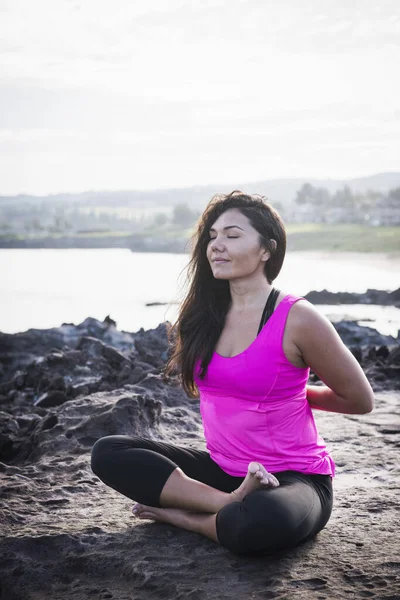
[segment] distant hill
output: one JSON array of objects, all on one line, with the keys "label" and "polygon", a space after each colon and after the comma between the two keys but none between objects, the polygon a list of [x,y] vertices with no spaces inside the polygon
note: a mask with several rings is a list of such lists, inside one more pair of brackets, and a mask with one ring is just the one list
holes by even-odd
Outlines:
[{"label": "distant hill", "polygon": [[400,172],[377,173],[370,176],[350,179],[296,178],[282,178],[251,182],[233,182],[229,184],[218,184],[200,185],[191,187],[170,189],[107,191],[87,191],[80,193],[62,193],[43,196],[26,195],[0,196],[0,204],[29,204],[42,203],[83,204],[87,206],[127,206],[138,207],[154,206],[165,207],[183,203],[187,204],[192,207],[202,208],[216,192],[227,193],[235,189],[239,189],[247,193],[259,193],[267,197],[272,204],[277,203],[287,206],[294,201],[297,191],[305,182],[317,187],[323,187],[332,193],[346,185],[356,192],[365,192],[369,189],[385,193],[389,190],[400,186]]}]

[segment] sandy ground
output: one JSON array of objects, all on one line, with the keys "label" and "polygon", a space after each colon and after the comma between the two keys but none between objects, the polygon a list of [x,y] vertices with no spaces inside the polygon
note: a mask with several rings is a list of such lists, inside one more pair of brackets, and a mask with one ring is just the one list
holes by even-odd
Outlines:
[{"label": "sandy ground", "polygon": [[[87,417],[85,405],[74,400],[56,409],[60,425],[43,431],[37,436],[41,449],[35,460],[12,466],[0,462],[1,493],[0,600],[58,600],[109,599],[122,600],[191,599],[233,599],[328,600],[360,598],[400,599],[400,537],[399,533],[400,443],[400,392],[381,392],[376,394],[376,408],[372,413],[360,416],[338,415],[316,411],[317,425],[337,463],[334,511],[326,528],[312,541],[286,554],[272,558],[252,558],[236,556],[207,538],[161,523],[134,520],[130,512],[133,503],[104,485],[90,470],[90,441],[82,435],[78,445],[67,447],[68,431],[77,431]],[[163,407],[159,423],[152,431],[153,437],[182,445],[205,448],[197,405],[192,402],[182,406]],[[68,406],[75,402],[75,420],[65,427]],[[110,393],[107,399],[109,409],[116,401]],[[93,414],[99,414],[100,406],[93,402]]]}]

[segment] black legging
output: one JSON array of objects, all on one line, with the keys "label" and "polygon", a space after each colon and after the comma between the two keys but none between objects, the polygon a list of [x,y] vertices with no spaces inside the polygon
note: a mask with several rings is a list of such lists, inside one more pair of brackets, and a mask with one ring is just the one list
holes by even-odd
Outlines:
[{"label": "black legging", "polygon": [[[306,475],[293,470],[274,473],[280,484],[277,488],[261,488],[250,493],[243,500],[228,504],[218,511],[216,521],[217,538],[222,546],[237,554],[248,555],[269,554],[294,547],[317,534],[328,522],[332,508],[332,481],[329,475]],[[180,467],[187,476],[222,491],[231,492],[239,486],[244,478],[231,476],[222,470],[211,458],[207,452],[138,437],[114,435],[101,438],[95,444],[92,450],[91,464],[93,472],[106,484],[134,501],[156,507],[160,507],[159,499],[164,485],[175,468]]]}]

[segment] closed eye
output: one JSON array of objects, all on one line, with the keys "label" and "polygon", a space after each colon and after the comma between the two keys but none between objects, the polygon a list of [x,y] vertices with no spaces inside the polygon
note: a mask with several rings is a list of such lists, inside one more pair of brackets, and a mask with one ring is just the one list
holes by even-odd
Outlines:
[{"label": "closed eye", "polygon": [[[236,239],[240,237],[241,236],[227,236],[227,239]],[[209,241],[211,241],[217,238],[209,238]]]}]

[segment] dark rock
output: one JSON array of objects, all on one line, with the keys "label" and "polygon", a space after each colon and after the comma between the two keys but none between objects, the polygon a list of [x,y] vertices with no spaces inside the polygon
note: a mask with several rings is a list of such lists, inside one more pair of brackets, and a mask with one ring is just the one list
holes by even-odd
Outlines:
[{"label": "dark rock", "polygon": [[10,393],[8,392],[15,391],[14,385],[14,381],[12,380],[7,380],[9,381],[4,381],[4,382],[0,384],[0,393],[4,395],[6,395]]},{"label": "dark rock", "polygon": [[136,361],[135,365],[131,369],[129,375],[129,383],[134,384],[139,382],[145,378],[147,374],[153,370],[151,366],[145,363],[140,361]]},{"label": "dark rock", "polygon": [[[176,378],[162,376],[166,345],[165,328],[135,334],[117,346],[107,339],[105,325],[91,322],[79,331],[70,324],[70,337],[76,345],[55,349],[53,343],[44,349],[42,358],[18,367],[22,378],[17,386],[16,371],[8,371],[11,387],[0,397],[8,411],[0,414],[0,470],[2,482],[1,528],[4,539],[0,549],[0,596],[16,600],[29,598],[146,597],[182,598],[223,597],[226,590],[226,566],[247,562],[242,574],[248,574],[233,594],[234,598],[256,596],[267,587],[272,596],[288,598],[288,576],[293,570],[293,556],[301,571],[291,583],[293,589],[302,587],[305,597],[309,596],[308,588],[324,586],[330,577],[335,588],[341,590],[344,566],[349,588],[371,589],[370,595],[382,597],[391,593],[397,562],[388,562],[388,553],[377,563],[375,553],[363,553],[354,569],[354,544],[332,544],[332,538],[347,541],[355,536],[373,548],[376,541],[384,548],[388,539],[397,540],[392,534],[397,524],[393,491],[398,442],[398,402],[395,394],[381,395],[372,416],[317,414],[338,466],[338,499],[335,519],[329,531],[288,556],[273,561],[257,558],[232,560],[225,550],[209,540],[164,524],[132,523],[130,500],[104,484],[91,472],[90,451],[96,440],[107,435],[134,435],[200,449],[204,447],[198,401],[187,398]],[[376,389],[400,389],[400,345],[386,341],[369,343],[371,336],[353,324],[346,333],[360,340],[349,346]],[[331,562],[318,580],[314,576],[315,562],[307,559],[317,549],[320,556],[333,555]],[[33,406],[34,397],[62,393],[69,400],[58,406]],[[79,350],[75,347],[83,336],[100,341]],[[378,507],[380,513],[377,518],[365,518]],[[310,380],[319,385],[318,377],[311,373]],[[176,567],[185,575],[176,580]],[[138,349],[133,347],[133,338],[138,336]],[[117,354],[103,350],[110,345]],[[110,332],[118,341],[119,332]],[[168,547],[168,557],[161,550]],[[392,544],[393,556],[398,554]]]},{"label": "dark rock", "polygon": [[17,371],[14,376],[12,382],[14,387],[17,388],[21,388],[24,386],[25,380],[25,376],[23,372],[21,371]]},{"label": "dark rock", "polygon": [[135,347],[142,361],[151,365],[154,367],[159,367],[164,365],[168,348],[167,323],[161,323],[156,329],[147,331],[140,329],[135,336]]},{"label": "dark rock", "polygon": [[31,450],[29,460],[35,460],[44,455],[51,456],[62,451],[68,453],[80,454],[87,452],[98,438],[108,435],[130,435],[153,438],[159,427],[162,408],[162,403],[146,394],[135,393],[130,390],[118,389],[111,392],[98,392],[89,396],[72,400],[54,410],[51,415],[44,418],[37,423],[29,442]]},{"label": "dark rock", "polygon": [[113,366],[120,368],[124,365],[129,367],[129,362],[125,356],[120,352],[111,346],[103,344],[103,355],[106,360]]},{"label": "dark rock", "polygon": [[99,358],[103,356],[103,345],[101,341],[94,337],[84,336],[79,339],[79,341],[77,345],[77,349],[86,355],[86,357],[95,358],[93,359]]},{"label": "dark rock", "polygon": [[15,397],[16,397],[18,392],[14,389],[11,389],[7,394],[7,400],[9,401],[13,401]]},{"label": "dark rock", "polygon": [[[62,339],[71,342],[70,346],[60,343],[58,348],[54,342],[55,337],[44,331],[44,336],[49,342],[48,351],[13,373],[9,380],[1,384],[0,389],[4,399],[3,407],[22,430],[18,434],[14,433],[11,446],[9,437],[5,442],[8,449],[8,460],[19,461],[50,452],[50,439],[73,452],[79,453],[90,446],[99,437],[115,433],[152,436],[158,429],[162,405],[168,412],[190,406],[191,416],[199,412],[198,400],[188,400],[177,378],[164,378],[163,371],[168,350],[167,323],[160,324],[156,329],[129,334],[117,332],[113,323],[102,323],[93,319],[87,319],[79,326],[63,325]],[[375,390],[400,389],[400,347],[392,337],[381,335],[375,330],[350,321],[335,324],[339,334],[363,368]],[[322,384],[315,372],[310,374],[310,383]],[[119,348],[107,342],[107,332],[118,343]],[[33,353],[24,339],[24,350],[29,357]],[[31,419],[29,413],[34,407],[35,414]],[[46,439],[46,449],[40,445]]]},{"label": "dark rock", "polygon": [[80,339],[77,345],[77,349],[82,352],[88,357],[95,359],[102,357],[114,368],[119,368],[129,362],[127,358],[120,352],[111,346],[95,338],[85,336]]},{"label": "dark rock", "polygon": [[100,388],[103,382],[101,376],[95,376],[91,377],[87,377],[77,383],[71,385],[69,389],[69,395],[71,398],[75,398],[79,396],[87,395],[96,391]]},{"label": "dark rock", "polygon": [[17,415],[21,410],[25,410],[30,404],[29,398],[30,398],[29,394],[25,393],[25,391],[17,390],[16,394],[13,396],[13,400],[12,401],[15,409],[14,414],[16,411]]},{"label": "dark rock", "polygon": [[46,355],[48,365],[51,367],[53,366],[57,366],[58,364],[62,364],[65,360],[64,354],[60,352],[54,352],[54,351]]},{"label": "dark rock", "polygon": [[400,366],[400,345],[392,348],[389,353],[388,360],[388,364],[392,364]]},{"label": "dark rock", "polygon": [[380,346],[376,351],[376,356],[379,357],[386,359],[389,355],[389,350],[387,346],[385,344],[384,346]]},{"label": "dark rock", "polygon": [[78,350],[69,350],[65,352],[64,351],[64,356],[65,360],[74,365],[84,365],[86,361],[86,357],[84,353]]},{"label": "dark rock", "polygon": [[72,324],[64,324],[60,327],[45,330],[31,329],[25,332],[14,334],[8,334],[0,333],[0,383],[11,379],[17,370],[23,370],[36,359],[40,360],[43,356],[51,354],[50,362],[55,365],[58,361],[63,362],[61,354],[66,358],[70,358],[76,363],[80,362],[79,358],[68,353],[75,350],[79,340],[83,337],[92,337],[100,340],[123,353],[135,355],[136,351],[134,345],[135,334],[131,333],[118,331],[112,319],[106,319],[104,323],[92,318],[88,318],[80,324],[76,326]]},{"label": "dark rock", "polygon": [[29,415],[25,415],[17,417],[16,420],[18,424],[21,429],[31,430],[36,424],[39,419],[40,421],[40,416],[39,416],[35,414],[27,414]]},{"label": "dark rock", "polygon": [[343,320],[337,323],[332,323],[345,345],[352,347],[355,346],[374,346],[393,345],[396,341],[393,337],[380,334],[376,329],[358,325],[356,322]]},{"label": "dark rock", "polygon": [[145,303],[145,306],[151,307],[154,306],[162,306],[170,304],[167,302],[162,302],[156,301],[154,302],[149,302]]},{"label": "dark rock", "polygon": [[359,293],[337,292],[339,293],[330,292],[325,289],[321,291],[311,291],[304,297],[314,304],[329,304],[333,305],[340,304],[371,304],[397,306],[400,307],[400,288],[392,292],[381,290],[369,289],[364,293]]},{"label": "dark rock", "polygon": [[55,414],[51,414],[41,421],[39,428],[41,432],[42,431],[49,430],[56,426],[58,423],[58,419],[56,415]]},{"label": "dark rock", "polygon": [[73,398],[84,395],[88,395],[90,392],[89,384],[88,386],[86,383],[78,383],[80,384],[75,384],[71,386],[70,391],[70,396]]},{"label": "dark rock", "polygon": [[58,406],[66,402],[68,399],[65,393],[61,391],[56,390],[52,391],[46,392],[39,397],[35,402],[35,406],[47,407],[51,407]]},{"label": "dark rock", "polygon": [[149,372],[143,380],[141,380],[139,384],[135,385],[135,389],[138,390],[143,391],[143,393],[149,393],[155,398],[162,402],[163,406],[172,407],[183,406],[189,402],[195,406],[196,413],[199,411],[197,400],[189,400],[183,390],[180,384],[175,381],[173,383],[171,380],[167,383],[161,373],[159,374],[153,372]]},{"label": "dark rock", "polygon": [[352,346],[349,348],[353,355],[360,364],[361,364],[362,360],[362,350],[360,346]]},{"label": "dark rock", "polygon": [[18,422],[10,415],[4,412],[0,412],[0,458],[10,454],[14,440],[19,433],[20,429]]},{"label": "dark rock", "polygon": [[[55,352],[53,348],[48,355],[36,358],[22,371],[18,371],[18,376],[11,380],[0,385],[0,391],[13,401],[15,395],[15,384],[23,384],[32,391],[29,396],[32,400],[36,398],[35,404],[45,407],[58,405],[79,395],[86,395],[99,391],[104,391],[119,387],[125,383],[134,383],[145,377],[148,371],[152,369],[151,365],[139,361],[135,369],[130,359],[118,350],[96,338],[88,336],[82,336],[77,342],[76,349]],[[57,391],[63,394],[52,394]],[[136,357],[134,352],[130,355]]]},{"label": "dark rock", "polygon": [[66,384],[63,376],[57,375],[55,375],[55,376],[51,378],[48,385],[49,389],[50,390],[54,390],[65,391],[66,389]]},{"label": "dark rock", "polygon": [[115,327],[115,328],[117,327],[117,323],[108,315],[107,315],[104,320],[104,323],[108,325],[109,326],[111,325]]}]

